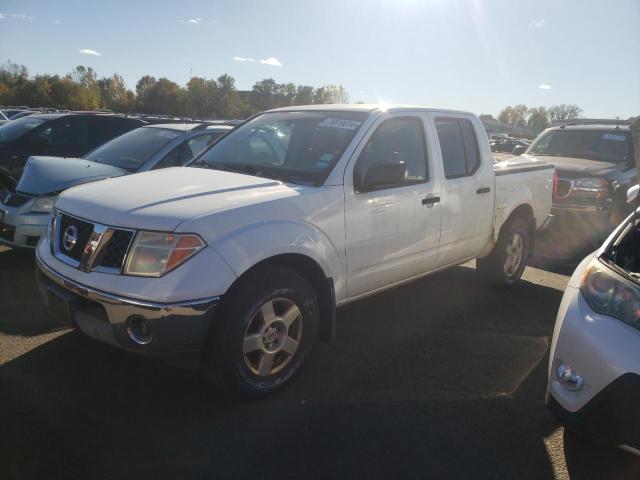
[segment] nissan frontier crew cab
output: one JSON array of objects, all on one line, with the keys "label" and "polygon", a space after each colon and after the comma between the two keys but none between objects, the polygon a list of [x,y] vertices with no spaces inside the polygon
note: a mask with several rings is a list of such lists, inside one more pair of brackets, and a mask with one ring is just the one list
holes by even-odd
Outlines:
[{"label": "nissan frontier crew cab", "polygon": [[288,383],[302,367],[316,339],[329,340],[335,335],[335,307],[477,257],[477,271],[492,284],[508,286],[520,279],[537,230],[545,223],[551,207],[554,184],[554,167],[541,161],[517,158],[494,164],[484,127],[474,114],[417,107],[322,105],[277,109],[260,114],[233,130],[185,168],[171,168],[105,180],[68,189],[58,197],[47,234],[36,247],[39,281],[45,300],[66,312],[70,324],[91,337],[128,350],[148,354],[196,354],[205,375],[222,390],[252,396],[269,393]]}]

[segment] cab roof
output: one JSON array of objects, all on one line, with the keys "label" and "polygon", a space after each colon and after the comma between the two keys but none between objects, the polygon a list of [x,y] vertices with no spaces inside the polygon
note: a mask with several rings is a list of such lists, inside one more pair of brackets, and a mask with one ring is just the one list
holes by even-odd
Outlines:
[{"label": "cab roof", "polygon": [[403,111],[421,111],[443,113],[468,114],[472,113],[464,111],[434,108],[422,106],[406,105],[372,104],[319,104],[317,105],[311,105],[284,107],[270,110],[268,112],[306,111],[346,111],[370,113],[374,111],[402,112]]}]

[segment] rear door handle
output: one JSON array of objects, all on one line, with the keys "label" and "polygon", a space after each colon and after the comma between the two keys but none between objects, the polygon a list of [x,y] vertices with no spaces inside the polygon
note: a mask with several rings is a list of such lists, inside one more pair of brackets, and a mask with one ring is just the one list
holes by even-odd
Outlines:
[{"label": "rear door handle", "polygon": [[422,199],[422,203],[423,205],[432,206],[437,203],[440,202],[440,197],[433,196],[431,197],[427,197]]},{"label": "rear door handle", "polygon": [[484,188],[480,188],[475,192],[478,194],[482,194],[491,192],[490,191],[490,187],[482,187]]}]

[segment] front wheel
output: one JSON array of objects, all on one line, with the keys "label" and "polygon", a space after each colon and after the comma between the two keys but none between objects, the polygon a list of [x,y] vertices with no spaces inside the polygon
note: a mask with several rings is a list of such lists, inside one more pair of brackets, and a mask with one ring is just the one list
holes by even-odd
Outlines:
[{"label": "front wheel", "polygon": [[478,272],[486,278],[491,285],[499,287],[507,287],[516,283],[521,277],[525,269],[527,260],[531,250],[531,236],[526,222],[518,218],[511,221],[503,227],[497,242],[490,254],[486,258],[478,259],[476,264]]},{"label": "front wheel", "polygon": [[204,351],[204,373],[223,392],[249,397],[262,396],[273,392],[290,382],[301,368],[315,341],[319,314],[317,295],[307,281],[293,271],[279,267],[267,265],[249,273],[224,300],[219,313],[213,320]]}]

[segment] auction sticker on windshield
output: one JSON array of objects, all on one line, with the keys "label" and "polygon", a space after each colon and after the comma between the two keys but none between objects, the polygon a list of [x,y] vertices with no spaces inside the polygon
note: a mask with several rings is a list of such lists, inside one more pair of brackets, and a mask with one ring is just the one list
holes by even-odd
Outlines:
[{"label": "auction sticker on windshield", "polygon": [[357,129],[361,124],[362,122],[352,120],[342,119],[332,117],[328,117],[322,122],[317,125],[324,127],[329,127],[342,129],[353,130]]},{"label": "auction sticker on windshield", "polygon": [[603,136],[603,140],[623,141],[627,140],[626,139],[626,136],[622,135],[612,134],[604,134]]}]

